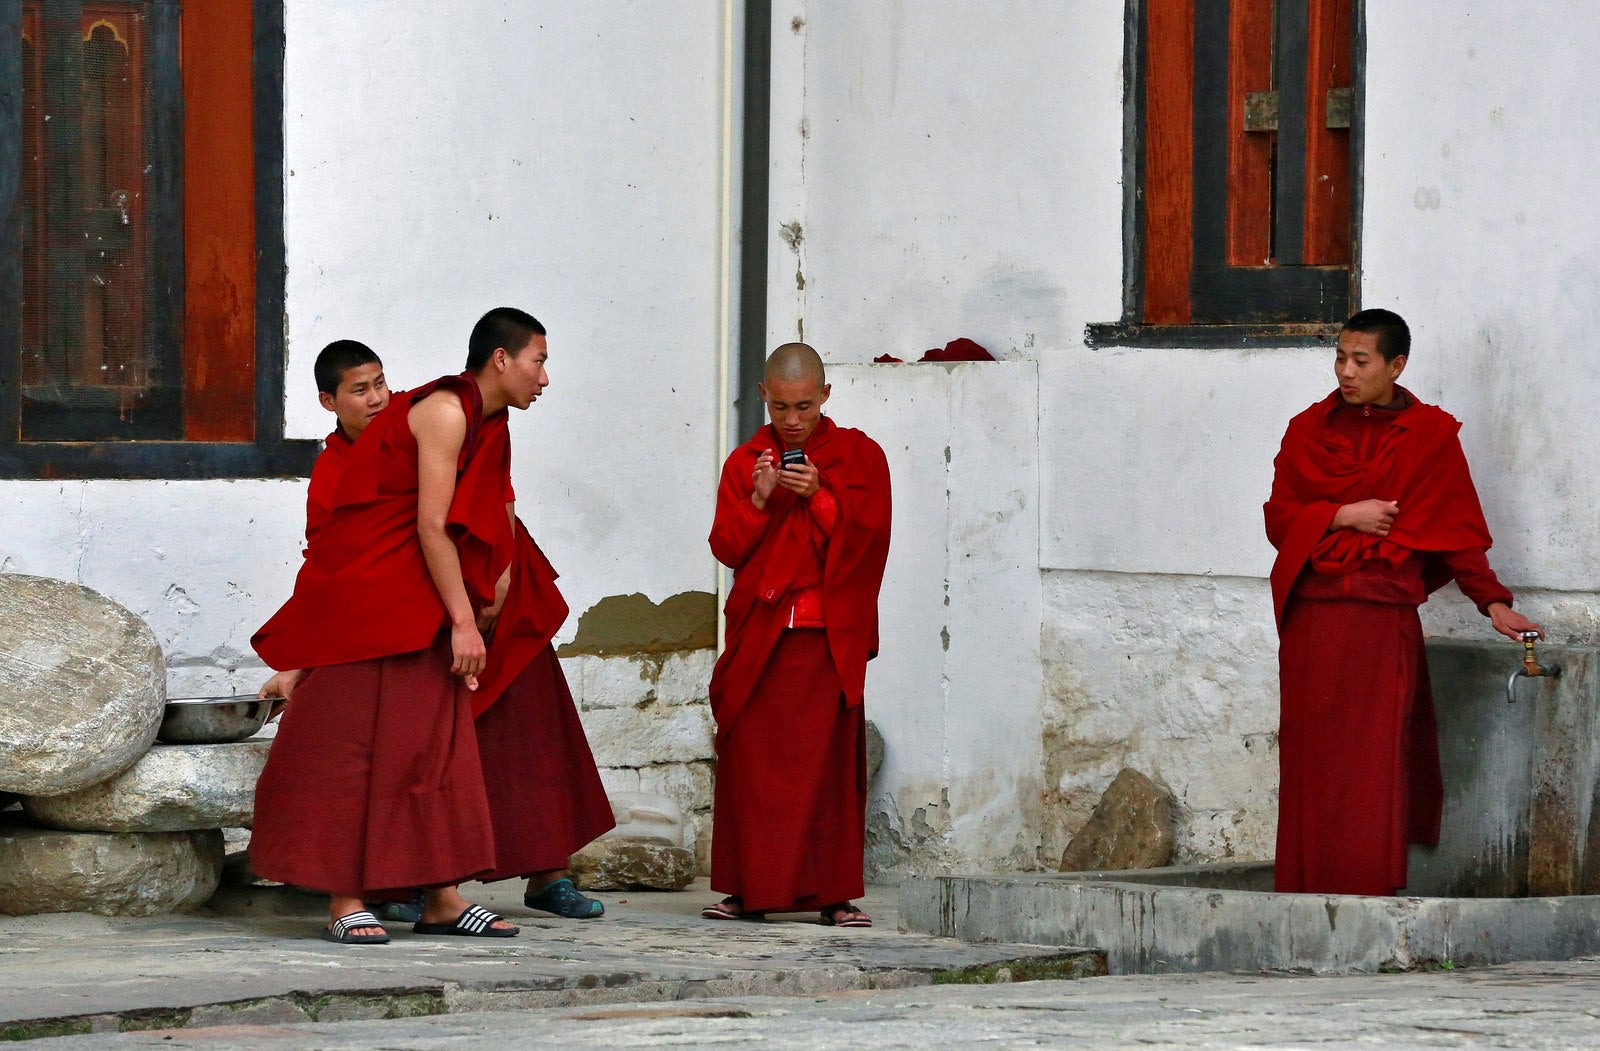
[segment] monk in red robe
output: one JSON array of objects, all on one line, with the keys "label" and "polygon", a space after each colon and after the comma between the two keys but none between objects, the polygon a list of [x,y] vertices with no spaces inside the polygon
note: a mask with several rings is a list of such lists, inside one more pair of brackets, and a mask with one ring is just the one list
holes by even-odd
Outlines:
[{"label": "monk in red robe", "polygon": [[867,661],[878,651],[877,601],[889,545],[891,500],[887,462],[879,446],[859,430],[839,427],[820,413],[831,392],[818,354],[804,343],[780,346],[768,360],[759,390],[772,422],[729,456],[724,466],[710,542],[714,555],[735,572],[726,608],[726,646],[714,669],[709,695],[717,726],[711,884],[729,896],[701,912],[708,919],[760,918],[766,912],[819,911],[823,924],[866,928],[871,920],[849,900],[863,893],[866,780],[863,693]]},{"label": "monk in red robe", "polygon": [[[504,479],[506,511],[517,534],[517,550],[523,573],[505,577],[495,605],[478,612],[478,627],[491,638],[490,649],[497,657],[507,646],[494,646],[492,633],[512,578],[523,583],[512,606],[512,621],[540,621],[507,628],[501,638],[537,637],[547,641],[530,664],[514,666],[494,660],[504,681],[491,681],[475,695],[475,729],[496,828],[499,859],[495,872],[529,876],[522,903],[567,918],[595,918],[606,913],[602,903],[579,892],[565,869],[569,856],[614,825],[599,773],[550,637],[566,617],[566,604],[554,584],[556,574],[515,516],[515,492],[510,484],[510,445],[504,412],[486,424],[479,457]],[[343,338],[324,347],[314,366],[320,403],[339,418],[312,470],[306,504],[306,540],[312,542],[331,516],[355,440],[389,403],[390,394],[378,355],[361,342]],[[378,913],[390,920],[415,921],[423,905],[420,892],[411,902],[384,902]],[[262,685],[261,696],[283,696],[294,687],[293,673],[279,673]]]},{"label": "monk in red robe", "polygon": [[358,437],[390,401],[390,392],[379,356],[367,345],[355,340],[337,340],[325,346],[314,363],[313,370],[322,407],[335,414],[336,423],[313,467],[307,497],[306,540],[310,542],[332,514],[333,503],[349,452]]},{"label": "monk in red robe", "polygon": [[1437,844],[1443,795],[1434,712],[1418,608],[1432,591],[1453,579],[1499,632],[1515,640],[1541,628],[1511,607],[1513,595],[1498,581],[1485,555],[1492,542],[1459,440],[1460,422],[1396,384],[1409,358],[1410,332],[1402,318],[1387,310],[1369,309],[1350,317],[1340,334],[1334,369],[1340,388],[1292,419],[1284,437],[1265,514],[1267,535],[1278,551],[1270,580],[1280,638],[1280,789],[1275,880],[1278,891],[1391,895],[1407,884],[1407,843]]},{"label": "monk in red robe", "polygon": [[548,384],[543,326],[522,311],[498,307],[478,323],[469,345],[468,370],[397,397],[350,449],[330,517],[309,549],[292,598],[252,639],[265,662],[286,672],[292,700],[258,788],[251,860],[265,876],[329,892],[332,922],[323,936],[347,943],[382,942],[388,936],[360,899],[403,896],[409,887],[428,887],[418,933],[509,937],[517,928],[463,899],[455,886],[464,879],[530,874],[517,838],[538,828],[547,816],[507,806],[522,770],[480,757],[481,718],[502,698],[548,687],[550,641],[566,614],[549,565],[508,507],[509,447],[506,407],[526,408]]}]

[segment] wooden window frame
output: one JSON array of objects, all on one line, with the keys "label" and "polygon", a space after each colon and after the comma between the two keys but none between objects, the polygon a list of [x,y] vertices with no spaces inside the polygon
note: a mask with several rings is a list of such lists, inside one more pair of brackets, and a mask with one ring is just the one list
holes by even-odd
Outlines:
[{"label": "wooden window frame", "polygon": [[[69,478],[176,479],[306,476],[320,443],[284,438],[284,318],[283,153],[284,0],[251,0],[249,32],[220,12],[237,12],[233,4],[189,4],[182,16],[183,138],[183,256],[181,298],[184,375],[183,440],[20,441],[20,309],[22,290],[20,166],[0,153],[0,317],[8,320],[0,326],[0,479]],[[21,77],[22,4],[0,2],[0,142],[20,143],[22,126]],[[155,17],[177,17],[177,0],[154,0]]]},{"label": "wooden window frame", "polygon": [[[1319,229],[1344,216],[1349,234],[1349,264],[1256,266],[1242,265],[1262,254],[1262,232],[1250,233],[1241,217],[1249,208],[1266,208],[1270,189],[1261,158],[1246,155],[1256,147],[1243,136],[1242,98],[1250,74],[1227,53],[1241,34],[1272,32],[1269,24],[1230,24],[1231,0],[1127,0],[1124,63],[1124,303],[1120,321],[1088,325],[1085,338],[1090,346],[1211,347],[1325,345],[1348,313],[1356,308],[1359,286],[1365,20],[1364,0],[1352,0],[1350,10],[1352,106],[1348,139],[1349,193],[1332,214],[1308,193],[1299,198],[1324,212],[1312,217]],[[1324,259],[1336,249],[1321,236],[1306,237],[1306,213],[1293,201],[1277,210],[1274,234],[1291,259]],[[1159,77],[1150,65],[1149,37],[1162,33],[1167,39],[1190,24],[1210,29],[1210,47],[1190,47],[1177,68],[1164,67]],[[1306,128],[1306,97],[1283,91],[1280,104],[1286,132]],[[1289,148],[1279,178],[1306,187],[1304,138]],[[1314,137],[1311,165],[1342,162]],[[1205,92],[1228,103],[1195,110],[1195,96]],[[1153,225],[1183,233],[1153,242],[1146,232]],[[1146,186],[1152,168],[1167,176],[1161,186]],[[1287,0],[1305,12],[1322,0]],[[1305,51],[1285,58],[1305,70]],[[1326,40],[1306,39],[1307,50],[1327,46]],[[1324,117],[1314,101],[1312,120]],[[1230,151],[1230,130],[1239,143]]]}]

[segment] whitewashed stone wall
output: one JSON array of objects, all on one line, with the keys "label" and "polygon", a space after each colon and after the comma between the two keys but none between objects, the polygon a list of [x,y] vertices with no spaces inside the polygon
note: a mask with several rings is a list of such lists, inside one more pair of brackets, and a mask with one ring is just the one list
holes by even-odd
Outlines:
[{"label": "whitewashed stone wall", "polygon": [[615,656],[578,655],[560,658],[607,792],[647,792],[669,796],[683,809],[686,826],[686,846],[695,851],[700,869],[708,872],[715,730],[709,707],[708,688],[715,652],[706,649],[659,655]]}]

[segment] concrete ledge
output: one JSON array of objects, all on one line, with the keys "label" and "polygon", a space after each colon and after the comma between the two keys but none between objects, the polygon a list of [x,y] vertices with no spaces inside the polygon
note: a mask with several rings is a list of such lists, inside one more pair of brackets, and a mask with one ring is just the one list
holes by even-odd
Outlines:
[{"label": "concrete ledge", "polygon": [[1087,946],[1105,951],[1109,973],[1278,972],[1340,974],[1536,960],[1562,960],[1600,953],[1600,896],[1507,899],[1403,898],[1292,894],[1155,885],[1149,881],[1104,881],[1082,874],[909,877],[899,889],[899,918],[905,930],[968,940]]}]

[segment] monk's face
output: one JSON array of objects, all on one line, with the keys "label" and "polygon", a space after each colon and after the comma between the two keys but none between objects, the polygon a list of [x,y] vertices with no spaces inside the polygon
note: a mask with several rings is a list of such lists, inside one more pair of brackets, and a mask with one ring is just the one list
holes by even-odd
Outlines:
[{"label": "monk's face", "polygon": [[341,429],[352,439],[358,436],[366,427],[389,403],[390,392],[380,363],[371,362],[346,369],[334,394],[319,392],[319,399],[324,407],[335,414]]},{"label": "monk's face", "polygon": [[1377,347],[1379,333],[1343,331],[1340,335],[1336,355],[1335,369],[1341,396],[1345,403],[1352,405],[1387,405],[1395,398],[1395,384],[1407,363],[1404,355],[1387,362]]},{"label": "monk's face", "polygon": [[758,384],[758,389],[766,405],[770,420],[788,448],[798,448],[810,437],[820,421],[822,408],[831,394],[831,385],[818,382],[815,378],[795,379],[774,378]]},{"label": "monk's face", "polygon": [[498,349],[492,362],[500,371],[500,379],[505,391],[507,404],[519,409],[527,409],[551,382],[546,365],[549,357],[546,336],[534,335],[523,349],[514,356]]}]

